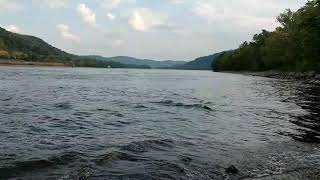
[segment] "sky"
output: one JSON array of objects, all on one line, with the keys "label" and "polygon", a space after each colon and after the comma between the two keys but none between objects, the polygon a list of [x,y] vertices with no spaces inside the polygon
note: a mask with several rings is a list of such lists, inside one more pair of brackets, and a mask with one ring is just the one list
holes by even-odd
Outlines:
[{"label": "sky", "polygon": [[39,37],[54,46],[73,54],[84,55],[101,55],[106,57],[117,56],[130,56],[141,58],[160,60],[181,60],[188,61],[198,57],[236,48],[244,41],[250,41],[255,33],[259,33],[262,29],[273,30],[277,27],[276,17],[287,8],[296,10],[305,4],[308,0],[80,0],[0,0],[0,26],[10,31]]}]

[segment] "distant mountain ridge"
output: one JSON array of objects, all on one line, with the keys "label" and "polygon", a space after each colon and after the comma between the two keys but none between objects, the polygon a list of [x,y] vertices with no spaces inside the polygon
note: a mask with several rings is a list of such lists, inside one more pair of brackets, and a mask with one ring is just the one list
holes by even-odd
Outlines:
[{"label": "distant mountain ridge", "polygon": [[211,70],[212,68],[212,63],[215,59],[221,55],[221,53],[216,53],[214,54],[197,58],[194,60],[186,63],[182,65],[173,66],[170,68],[174,69],[178,69],[193,70]]},{"label": "distant mountain ridge", "polygon": [[183,61],[175,61],[169,60],[163,61],[159,61],[147,59],[140,59],[132,57],[126,56],[105,57],[101,56],[85,56],[83,57],[93,58],[97,60],[107,61],[111,61],[129,65],[137,65],[141,66],[143,65],[148,66],[154,69],[169,68],[173,66],[182,65],[187,62]]},{"label": "distant mountain ridge", "polygon": [[38,62],[61,63],[69,66],[73,65],[81,67],[97,67],[128,68],[142,68],[147,69],[151,68],[156,69],[176,69],[199,70],[211,70],[211,65],[215,58],[221,54],[217,53],[212,55],[201,57],[189,62],[183,61],[175,61],[169,60],[163,61],[159,61],[147,59],[141,59],[132,57],[124,56],[106,57],[93,55],[85,56],[80,56],[71,54],[57,48],[47,43],[43,40],[37,37],[15,33],[10,32],[0,27],[0,59],[19,60]]},{"label": "distant mountain ridge", "polygon": [[82,56],[87,58],[91,58],[102,61],[111,61],[129,65],[131,64],[134,65],[143,65],[148,66],[154,69],[171,69],[192,70],[211,70],[212,68],[212,62],[224,52],[219,52],[221,53],[217,53],[210,55],[197,58],[195,60],[187,62],[185,61],[169,61],[171,60],[163,61],[158,61],[146,59],[140,59],[132,57],[124,56],[107,57],[97,56],[91,55],[93,56]]}]

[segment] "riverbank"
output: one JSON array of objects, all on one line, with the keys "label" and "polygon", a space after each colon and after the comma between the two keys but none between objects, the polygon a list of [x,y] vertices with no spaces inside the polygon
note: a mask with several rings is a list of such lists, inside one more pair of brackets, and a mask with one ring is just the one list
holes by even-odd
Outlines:
[{"label": "riverbank", "polygon": [[269,71],[262,71],[258,72],[246,71],[223,71],[227,73],[240,74],[254,76],[258,76],[272,78],[280,79],[297,80],[303,81],[307,83],[318,84],[320,85],[320,74],[312,71],[306,72],[290,72],[276,71],[273,70]]},{"label": "riverbank", "polygon": [[0,66],[28,66],[45,67],[72,67],[67,65],[66,65],[62,63],[50,62],[35,62],[31,61],[15,60],[6,60],[0,59]]}]

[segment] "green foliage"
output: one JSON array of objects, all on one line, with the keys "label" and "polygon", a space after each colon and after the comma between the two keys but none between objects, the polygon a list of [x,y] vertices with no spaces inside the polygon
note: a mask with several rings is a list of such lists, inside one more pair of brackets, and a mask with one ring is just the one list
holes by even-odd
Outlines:
[{"label": "green foliage", "polygon": [[252,42],[249,43],[245,42],[237,49],[233,51],[221,54],[212,64],[212,68],[217,71],[229,70],[238,71],[242,70],[255,71],[276,69],[280,70],[295,71],[303,71],[312,70],[320,72],[320,0],[308,1],[305,6],[294,12],[288,9],[283,13],[279,15],[277,19],[281,25],[274,32],[269,32],[264,30],[259,34],[254,35]]}]

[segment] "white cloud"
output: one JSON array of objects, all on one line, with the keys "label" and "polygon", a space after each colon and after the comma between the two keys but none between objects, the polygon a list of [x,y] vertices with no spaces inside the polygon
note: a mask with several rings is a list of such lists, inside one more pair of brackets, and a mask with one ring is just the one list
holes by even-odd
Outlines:
[{"label": "white cloud", "polygon": [[20,31],[20,30],[17,26],[13,25],[10,25],[3,27],[8,31],[15,33],[19,33]]},{"label": "white cloud", "polygon": [[212,20],[216,18],[217,18],[218,14],[216,8],[214,7],[210,4],[206,2],[196,2],[192,10],[194,14],[198,15],[199,16],[208,20]]},{"label": "white cloud", "polygon": [[223,26],[231,28],[240,28],[243,30],[251,30],[264,29],[273,30],[277,25],[275,18],[275,14],[282,12],[281,3],[276,3],[275,0],[264,1],[258,0],[234,0],[232,4],[228,1],[219,1],[199,0],[193,4],[192,11],[195,15],[204,19],[211,24],[215,24],[219,26]]},{"label": "white cloud", "polygon": [[79,4],[78,7],[78,13],[81,17],[84,22],[91,26],[95,26],[96,24],[96,16],[94,12],[84,4]]},{"label": "white cloud", "polygon": [[2,10],[16,11],[24,9],[23,8],[23,6],[19,3],[14,0],[0,0],[0,14]]},{"label": "white cloud", "polygon": [[160,26],[165,24],[166,16],[162,15],[163,14],[156,13],[148,9],[144,8],[140,8],[133,11],[129,19],[129,23],[132,27],[134,29],[138,31],[146,31],[154,27]]},{"label": "white cloud", "polygon": [[57,29],[60,33],[62,37],[66,40],[70,40],[75,42],[79,42],[80,40],[80,38],[76,35],[70,32],[69,26],[64,24],[60,24],[56,26]]},{"label": "white cloud", "polygon": [[111,13],[107,13],[107,17],[111,20],[115,20],[116,18],[116,16],[115,15]]}]

